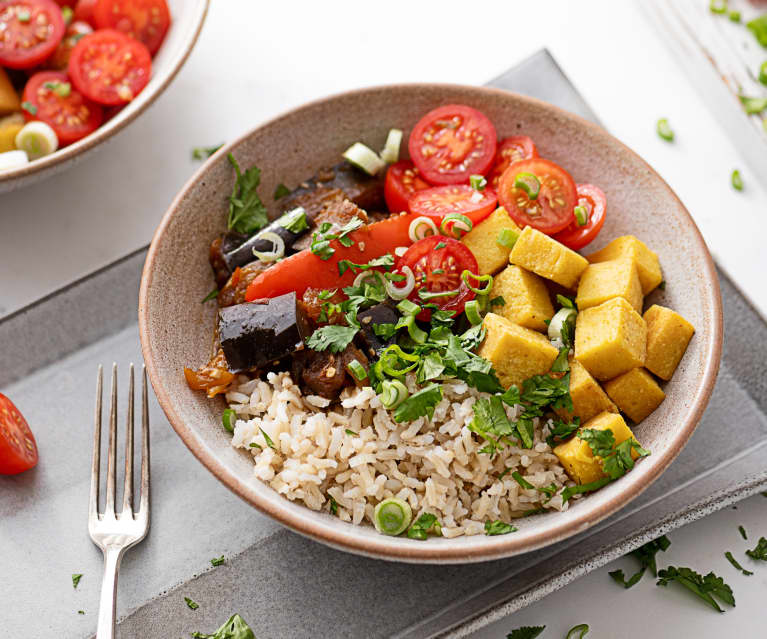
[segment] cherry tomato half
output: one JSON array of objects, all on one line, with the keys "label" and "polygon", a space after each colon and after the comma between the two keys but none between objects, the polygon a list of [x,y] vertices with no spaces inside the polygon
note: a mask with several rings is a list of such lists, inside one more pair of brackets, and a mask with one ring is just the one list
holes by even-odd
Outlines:
[{"label": "cherry tomato half", "polygon": [[384,195],[390,213],[397,213],[408,210],[408,200],[414,193],[431,187],[431,185],[422,178],[412,162],[408,160],[401,160],[389,166],[386,176],[384,190]]},{"label": "cherry tomato half", "polygon": [[[461,276],[464,269],[478,274],[478,264],[472,252],[462,243],[454,239],[439,235],[432,235],[416,242],[396,261],[394,272],[400,272],[405,265],[411,268],[415,277],[415,288],[408,298],[413,302],[420,305],[431,303],[435,304],[442,310],[451,310],[461,314],[466,302],[475,298],[475,293],[466,285]],[[430,309],[424,309],[417,316],[418,320],[428,321],[432,315]],[[419,290],[427,295],[453,291],[452,295],[429,297],[425,299],[419,294]]]},{"label": "cherry tomato half", "polygon": [[71,53],[68,70],[70,78],[77,89],[91,100],[109,106],[127,103],[137,96],[149,81],[151,74],[151,57],[145,45],[138,41],[115,30],[103,29],[81,38]]},{"label": "cherry tomato half", "polygon": [[28,80],[23,93],[23,100],[34,106],[36,113],[24,112],[26,120],[41,120],[52,127],[58,138],[60,146],[66,146],[88,135],[100,126],[103,120],[103,111],[101,106],[87,99],[71,85],[65,73],[57,71],[43,71],[35,74]]},{"label": "cherry tomato half", "polygon": [[38,451],[34,437],[26,421],[14,404],[4,395],[0,393],[0,475],[11,475],[20,473],[34,467],[38,461]]},{"label": "cherry tomato half", "polygon": [[59,44],[48,62],[47,66],[59,70],[66,71],[72,51],[79,40],[83,37],[93,32],[93,28],[85,21],[78,20],[71,23],[67,28],[64,37]]},{"label": "cherry tomato half", "polygon": [[535,158],[540,157],[532,139],[527,136],[511,136],[500,142],[497,149],[492,167],[487,177],[488,184],[493,188],[497,189],[501,176],[510,164],[525,159]]},{"label": "cherry tomato half", "polygon": [[[569,225],[573,218],[573,210],[577,200],[577,193],[575,183],[567,171],[553,162],[540,158],[533,158],[512,163],[500,178],[498,197],[501,206],[505,208],[515,222],[522,227],[529,226],[549,235],[559,232]],[[530,193],[520,186],[520,181],[524,181],[528,186]]]},{"label": "cherry tomato half", "polygon": [[577,204],[586,208],[588,215],[587,223],[583,226],[579,226],[575,220],[562,231],[552,237],[556,240],[574,250],[578,250],[584,247],[594,240],[601,230],[606,216],[606,196],[600,188],[591,184],[577,184],[577,191],[578,200]]},{"label": "cherry tomato half", "polygon": [[427,181],[437,185],[466,183],[472,174],[485,174],[492,162],[496,151],[496,131],[491,121],[479,111],[464,105],[445,105],[429,112],[416,124],[409,138],[409,153],[415,165]]},{"label": "cherry tomato half", "polygon": [[495,192],[487,187],[481,191],[474,189],[468,185],[444,185],[423,190],[414,194],[408,201],[409,210],[414,214],[427,216],[433,219],[438,227],[446,214],[455,213],[466,215],[475,225],[484,219],[496,208],[497,198]]},{"label": "cherry tomato half", "polygon": [[17,69],[25,69],[35,67],[51,55],[63,37],[65,30],[65,26],[60,7],[51,0],[5,0],[0,2],[0,62],[0,66]]},{"label": "cherry tomato half", "polygon": [[93,12],[93,18],[97,29],[114,29],[124,33],[144,43],[152,56],[159,50],[170,25],[171,19],[169,10],[166,0],[97,0]]}]

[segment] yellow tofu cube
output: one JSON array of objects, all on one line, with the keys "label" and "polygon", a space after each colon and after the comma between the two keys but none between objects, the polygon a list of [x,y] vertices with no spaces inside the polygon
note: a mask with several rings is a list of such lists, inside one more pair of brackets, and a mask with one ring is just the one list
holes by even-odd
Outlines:
[{"label": "yellow tofu cube", "polygon": [[494,307],[496,313],[514,323],[534,330],[547,331],[545,320],[550,320],[554,312],[547,288],[543,280],[533,273],[514,265],[510,265],[495,277],[490,295],[490,299],[500,296],[505,300],[503,305]]},{"label": "yellow tofu cube", "polygon": [[631,369],[645,365],[647,330],[644,320],[625,299],[619,297],[579,312],[576,320],[575,339],[575,356],[598,381],[611,379]]},{"label": "yellow tofu cube", "polygon": [[558,354],[557,349],[541,334],[513,323],[494,313],[488,313],[483,320],[486,331],[486,336],[478,351],[478,355],[490,361],[494,368],[502,385],[507,388],[513,384],[520,386],[523,381],[535,375],[543,374],[549,371]]},{"label": "yellow tofu cube", "polygon": [[25,121],[23,117],[19,112],[2,118],[0,118],[0,153],[10,151],[16,149],[15,140],[17,133],[23,128]]},{"label": "yellow tofu cube", "polygon": [[[602,467],[602,461],[600,457],[595,457],[588,443],[578,438],[578,433],[569,440],[556,446],[553,450],[570,478],[578,484],[587,484],[606,477]],[[634,437],[633,433],[619,414],[604,412],[591,419],[583,425],[581,429],[612,430],[616,445]],[[632,458],[636,459],[638,455],[632,448]]]},{"label": "yellow tofu cube", "polygon": [[581,275],[588,265],[588,261],[583,257],[550,237],[528,226],[521,233],[510,254],[509,261],[547,279],[551,280],[569,289],[575,288]]},{"label": "yellow tofu cube", "polygon": [[665,394],[653,377],[643,368],[635,368],[605,383],[605,390],[621,411],[637,424],[656,409],[665,398]]},{"label": "yellow tofu cube", "polygon": [[15,112],[20,111],[21,107],[21,101],[18,93],[17,93],[4,69],[0,66],[0,115],[4,115]]},{"label": "yellow tofu cube", "polygon": [[637,312],[641,314],[643,303],[643,296],[641,286],[634,261],[627,259],[616,259],[589,265],[583,273],[580,279],[577,292],[576,303],[580,310],[598,305],[612,298],[619,297],[626,299]]},{"label": "yellow tofu cube", "polygon": [[690,340],[695,332],[695,328],[679,314],[668,308],[653,304],[644,314],[644,319],[647,325],[647,355],[645,364],[646,368],[662,379],[669,380],[672,376],[686,350]]},{"label": "yellow tofu cube", "polygon": [[606,247],[586,257],[590,263],[603,262],[616,259],[625,258],[632,259],[635,263],[643,294],[646,295],[660,284],[663,278],[660,263],[656,254],[637,238],[633,236],[623,236],[613,239]]},{"label": "yellow tofu cube", "polygon": [[479,274],[493,274],[500,270],[507,264],[511,249],[497,243],[500,231],[507,229],[518,234],[522,232],[503,207],[499,207],[488,217],[477,225],[468,233],[461,240],[473,253],[477,261],[479,269]]},{"label": "yellow tofu cube", "polygon": [[575,416],[579,417],[582,424],[599,414],[603,412],[618,413],[618,409],[599,384],[591,375],[582,364],[575,359],[570,360],[570,376],[569,391],[573,405],[573,411],[569,412],[564,409],[556,409],[557,414],[564,419],[570,420]]}]

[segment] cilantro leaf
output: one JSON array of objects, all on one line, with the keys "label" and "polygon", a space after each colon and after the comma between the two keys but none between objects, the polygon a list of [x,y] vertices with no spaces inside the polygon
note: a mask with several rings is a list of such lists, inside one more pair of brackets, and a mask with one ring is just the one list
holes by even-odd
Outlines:
[{"label": "cilantro leaf", "polygon": [[391,253],[387,253],[382,256],[371,259],[368,263],[363,264],[351,262],[350,260],[340,260],[338,264],[339,276],[343,275],[346,271],[351,269],[353,273],[357,273],[360,270],[368,270],[375,267],[381,267],[388,268],[394,265],[394,258]]},{"label": "cilantro leaf", "polygon": [[497,296],[489,300],[489,305],[490,307],[497,306],[505,306],[506,302],[503,296]]},{"label": "cilantro leaf", "polygon": [[334,228],[334,225],[328,222],[323,223],[313,235],[310,250],[324,260],[328,259],[335,253],[335,249],[329,245],[332,240],[338,240],[343,246],[348,247],[352,245],[354,241],[347,235],[351,232],[358,229],[364,225],[363,221],[359,217],[354,217],[339,228]]},{"label": "cilantro leaf", "polygon": [[411,395],[396,408],[393,417],[396,422],[412,421],[420,417],[425,416],[432,420],[435,407],[441,400],[443,395],[441,387],[438,384],[434,383],[426,387]]},{"label": "cilantro leaf", "polygon": [[576,431],[577,431],[580,426],[580,418],[576,416],[570,423],[560,419],[555,419],[553,422],[553,426],[549,430],[549,436],[545,439],[548,445],[553,448],[557,443],[565,440]]},{"label": "cilantro leaf", "polygon": [[658,572],[659,579],[656,585],[665,586],[675,581],[689,590],[710,606],[719,612],[724,612],[717,601],[718,600],[731,606],[735,606],[735,599],[731,588],[719,577],[712,572],[702,576],[690,568],[670,566]]},{"label": "cilantro leaf", "polygon": [[474,412],[474,416],[469,426],[470,431],[483,435],[488,434],[496,437],[500,437],[512,435],[514,431],[511,423],[506,414],[500,396],[493,396],[489,398],[481,398],[476,401],[473,407]]},{"label": "cilantro leaf", "polygon": [[275,449],[275,445],[273,441],[269,435],[262,429],[264,428],[259,427],[261,433],[266,443],[270,448]]},{"label": "cilantro leaf", "polygon": [[513,630],[507,635],[506,639],[534,639],[543,633],[546,626],[524,626]]},{"label": "cilantro leaf", "polygon": [[331,352],[336,353],[343,351],[352,341],[359,329],[353,326],[330,325],[326,325],[313,332],[306,342],[308,347],[318,351],[323,351],[329,349]]},{"label": "cilantro leaf", "polygon": [[560,350],[558,355],[551,367],[551,372],[566,372],[570,370],[569,362],[568,358],[569,352],[569,347],[564,345]]},{"label": "cilantro leaf", "polygon": [[514,471],[511,475],[514,480],[524,489],[532,489],[535,487],[522,477],[522,476],[518,471]]},{"label": "cilantro leaf", "polygon": [[761,536],[755,548],[746,551],[746,554],[751,558],[755,560],[767,561],[767,538]]},{"label": "cilantro leaf", "polygon": [[236,159],[230,152],[228,158],[230,163],[235,169],[236,178],[232,193],[229,199],[229,212],[227,225],[228,229],[249,235],[262,228],[269,222],[266,209],[257,193],[257,188],[260,183],[260,169],[253,165],[243,174]]},{"label": "cilantro leaf", "polygon": [[193,639],[255,639],[255,635],[243,618],[239,614],[235,614],[228,619],[225,623],[212,634],[204,634],[199,632],[195,632],[191,635]]},{"label": "cilantro leaf", "polygon": [[441,527],[436,516],[431,513],[425,512],[414,522],[411,525],[407,532],[409,538],[421,540],[426,540],[429,532],[433,529],[436,534],[441,534]]},{"label": "cilantro leaf", "polygon": [[301,233],[309,228],[309,224],[307,220],[307,215],[305,209],[300,206],[285,213],[275,221],[278,225],[295,234]]},{"label": "cilantro leaf", "polygon": [[444,370],[445,366],[439,353],[435,351],[431,351],[422,359],[419,365],[417,377],[418,384],[429,380],[434,379],[440,376]]},{"label": "cilantro leaf", "polygon": [[612,450],[615,445],[615,440],[613,432],[608,429],[601,430],[593,429],[583,429],[578,434],[578,438],[588,443],[594,456],[605,458],[612,453]]},{"label": "cilantro leaf", "polygon": [[512,525],[499,520],[494,521],[486,521],[484,525],[486,535],[491,536],[507,534],[517,531],[517,528]]},{"label": "cilantro leaf", "polygon": [[648,568],[653,576],[657,578],[656,554],[661,551],[665,552],[672,542],[664,535],[643,545],[630,553],[630,555],[638,560],[640,564],[640,569],[627,580],[625,579],[623,571],[619,569],[608,573],[615,581],[627,589],[639,582]]}]

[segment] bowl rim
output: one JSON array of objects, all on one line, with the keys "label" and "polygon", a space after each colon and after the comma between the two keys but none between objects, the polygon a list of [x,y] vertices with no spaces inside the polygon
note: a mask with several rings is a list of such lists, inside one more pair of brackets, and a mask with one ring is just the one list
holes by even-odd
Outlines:
[{"label": "bowl rim", "polygon": [[153,92],[148,93],[142,102],[143,91],[136,99],[137,109],[129,111],[121,118],[119,113],[83,139],[18,168],[0,173],[0,188],[18,181],[21,186],[25,180],[37,174],[50,172],[52,174],[64,164],[76,158],[81,158],[102,143],[108,140],[121,131],[147,110],[165,91],[176,76],[190,55],[199,37],[209,9],[210,0],[201,0],[197,6],[199,12],[192,25],[191,35],[181,49],[169,63],[167,75],[158,85]]},{"label": "bowl rim", "polygon": [[[416,563],[468,563],[507,557],[544,547],[589,528],[618,510],[646,490],[665,470],[685,446],[700,420],[713,390],[721,360],[723,337],[723,313],[718,276],[714,262],[700,231],[681,200],[661,176],[635,152],[600,126],[556,106],[536,98],[500,89],[448,83],[399,83],[371,86],[337,93],[304,103],[263,122],[222,147],[194,173],[171,203],[152,239],[142,274],[139,295],[139,330],[142,352],[149,377],[161,407],[175,431],[201,463],[233,492],[260,511],[296,532],[335,548],[375,558]],[[275,124],[301,110],[331,102],[339,98],[376,91],[420,88],[435,90],[469,90],[502,98],[511,96],[534,107],[574,121],[598,134],[607,136],[647,168],[679,206],[690,237],[704,256],[703,274],[709,284],[704,302],[713,310],[710,343],[705,352],[703,370],[693,394],[690,411],[684,422],[678,425],[669,445],[663,455],[655,456],[650,470],[639,475],[627,475],[620,490],[598,506],[585,507],[586,501],[568,517],[537,533],[532,539],[513,535],[490,537],[487,544],[470,546],[431,544],[395,544],[390,537],[364,537],[355,533],[356,526],[338,528],[305,519],[281,507],[279,501],[265,498],[236,476],[209,451],[207,445],[183,422],[161,380],[151,347],[149,334],[150,314],[148,299],[159,245],[179,205],[208,169],[209,164],[236,148],[261,128]]]}]

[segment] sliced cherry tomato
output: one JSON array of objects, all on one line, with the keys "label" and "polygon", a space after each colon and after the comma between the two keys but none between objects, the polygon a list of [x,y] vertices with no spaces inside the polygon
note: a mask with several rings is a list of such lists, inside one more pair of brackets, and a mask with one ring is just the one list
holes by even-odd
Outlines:
[{"label": "sliced cherry tomato", "polygon": [[47,66],[59,70],[66,71],[72,51],[79,40],[83,37],[93,32],[93,28],[85,21],[78,20],[69,25],[66,30],[64,37],[49,60]]},{"label": "sliced cherry tomato", "polygon": [[522,227],[529,226],[549,235],[559,232],[569,225],[573,218],[573,210],[577,200],[577,193],[575,183],[567,171],[553,162],[540,158],[533,158],[512,163],[500,178],[498,197],[501,206],[505,208],[515,222]]},{"label": "sliced cherry tomato", "polygon": [[170,14],[166,0],[97,0],[93,12],[93,18],[97,29],[115,29],[140,41],[146,45],[151,55],[155,54],[159,49],[169,28],[171,20]]},{"label": "sliced cherry tomato", "polygon": [[491,170],[487,177],[488,184],[493,188],[497,190],[499,184],[500,178],[510,164],[525,159],[535,158],[540,157],[532,139],[527,136],[512,136],[505,139],[499,143]]},{"label": "sliced cherry tomato", "polygon": [[79,20],[87,22],[92,26],[94,25],[94,10],[97,0],[77,0],[74,10],[73,16],[75,20]]},{"label": "sliced cherry tomato", "polygon": [[135,98],[149,81],[151,74],[151,55],[144,44],[115,30],[103,29],[83,37],[75,46],[71,54],[68,70],[70,78],[77,89],[90,99],[105,105],[117,105],[129,102]]},{"label": "sliced cherry tomato", "polygon": [[496,131],[491,121],[479,111],[464,105],[445,105],[429,112],[416,124],[409,138],[409,153],[415,165],[427,181],[437,185],[466,183],[472,174],[485,174],[492,163],[496,150]]},{"label": "sliced cherry tomato", "polygon": [[20,473],[34,467],[38,461],[38,452],[35,439],[26,421],[14,404],[4,395],[0,393],[0,475],[11,475]]},{"label": "sliced cherry tomato", "polygon": [[65,26],[60,7],[51,0],[2,0],[0,4],[0,66],[18,69],[25,69],[35,67],[51,55],[63,37],[65,30]]},{"label": "sliced cherry tomato", "polygon": [[497,198],[495,192],[489,188],[479,191],[467,185],[448,185],[435,187],[418,192],[411,197],[408,202],[409,210],[414,214],[427,216],[433,219],[438,227],[446,214],[455,213],[465,215],[475,224],[483,220],[496,208]]},{"label": "sliced cherry tomato", "polygon": [[579,226],[575,220],[562,231],[552,237],[556,240],[574,250],[578,250],[584,247],[594,240],[601,230],[606,216],[606,196],[600,188],[591,184],[577,184],[578,205],[585,207],[588,215],[587,222],[584,226]]},{"label": "sliced cherry tomato", "polygon": [[[406,266],[413,270],[416,284],[409,298],[413,302],[420,305],[433,302],[442,310],[451,310],[461,314],[466,302],[475,298],[475,293],[466,285],[461,276],[465,269],[478,274],[478,264],[471,250],[462,243],[454,239],[439,235],[433,235],[415,242],[396,262],[394,272],[400,271]],[[423,309],[417,316],[418,320],[428,321],[432,315],[430,309]],[[438,294],[452,291],[451,295],[442,296]],[[427,296],[437,294],[432,297]]]},{"label": "sliced cherry tomato", "polygon": [[33,105],[36,109],[34,114],[24,111],[27,120],[41,120],[52,127],[58,138],[60,146],[66,146],[88,135],[100,126],[103,120],[103,111],[101,106],[87,99],[70,84],[65,73],[57,71],[43,71],[35,74],[28,80],[23,93],[23,100]]},{"label": "sliced cherry tomato", "polygon": [[300,299],[307,288],[331,289],[350,285],[356,276],[349,270],[339,277],[338,262],[344,259],[357,263],[366,263],[376,257],[393,252],[395,248],[410,245],[409,231],[410,223],[417,217],[410,214],[402,214],[371,224],[349,234],[354,243],[349,247],[344,247],[336,239],[330,243],[336,252],[327,260],[323,260],[307,249],[281,260],[256,277],[247,288],[246,301],[262,298],[274,297],[294,291]]},{"label": "sliced cherry tomato", "polygon": [[396,213],[408,210],[408,200],[414,193],[432,187],[420,175],[418,170],[410,160],[402,160],[391,165],[387,171],[384,189],[385,199],[390,212]]}]

